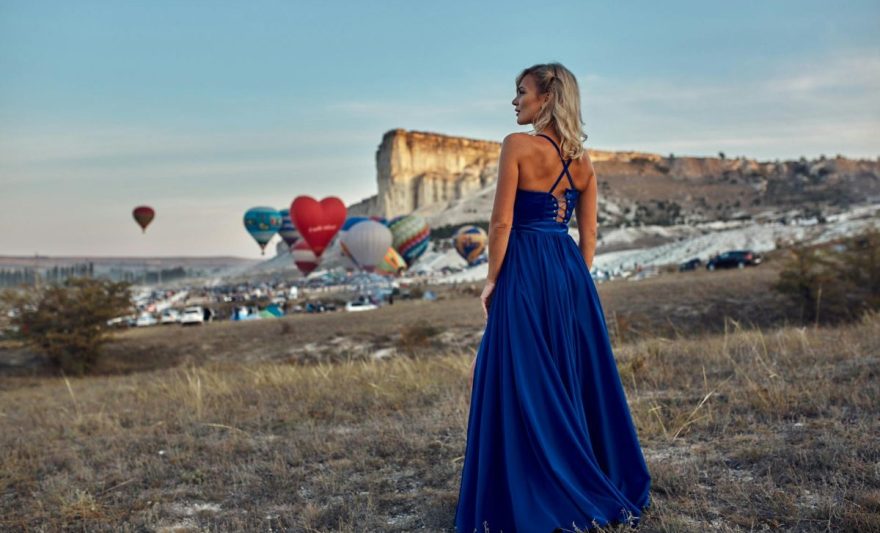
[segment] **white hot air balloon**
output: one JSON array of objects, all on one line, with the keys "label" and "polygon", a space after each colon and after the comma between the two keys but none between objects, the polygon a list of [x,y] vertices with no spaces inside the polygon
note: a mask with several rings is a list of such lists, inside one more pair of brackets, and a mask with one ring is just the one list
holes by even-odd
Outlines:
[{"label": "white hot air balloon", "polygon": [[367,271],[373,271],[377,265],[381,263],[393,240],[391,231],[383,224],[374,220],[365,220],[354,225],[341,237],[340,243],[346,250],[359,267]]}]

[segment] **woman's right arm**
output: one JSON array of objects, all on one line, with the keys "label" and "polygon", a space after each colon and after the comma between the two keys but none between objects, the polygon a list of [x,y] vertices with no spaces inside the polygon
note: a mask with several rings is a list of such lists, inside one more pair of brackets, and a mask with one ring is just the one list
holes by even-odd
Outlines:
[{"label": "woman's right arm", "polygon": [[586,189],[581,192],[575,210],[579,233],[579,248],[588,269],[591,269],[597,241],[597,219],[598,211],[597,188],[597,178],[588,154],[584,153],[589,171],[588,183]]}]

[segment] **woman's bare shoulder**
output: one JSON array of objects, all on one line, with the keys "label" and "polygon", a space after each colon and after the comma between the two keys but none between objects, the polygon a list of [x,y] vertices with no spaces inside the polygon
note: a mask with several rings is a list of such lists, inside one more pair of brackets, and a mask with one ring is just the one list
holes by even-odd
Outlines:
[{"label": "woman's bare shoulder", "polygon": [[513,132],[505,136],[502,143],[504,145],[517,146],[522,146],[527,143],[534,139],[534,136],[527,133],[519,132]]},{"label": "woman's bare shoulder", "polygon": [[589,154],[589,149],[585,148],[583,153],[578,160],[579,164],[583,166],[586,170],[588,175],[593,175],[595,171],[594,172],[593,164],[591,158]]}]

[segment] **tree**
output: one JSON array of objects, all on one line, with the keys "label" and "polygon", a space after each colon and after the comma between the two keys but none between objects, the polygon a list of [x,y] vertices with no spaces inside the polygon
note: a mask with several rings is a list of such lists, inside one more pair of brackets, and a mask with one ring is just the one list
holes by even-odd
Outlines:
[{"label": "tree", "polygon": [[101,346],[109,340],[110,333],[107,320],[134,312],[128,283],[73,277],[58,285],[48,285],[39,289],[23,291],[7,291],[2,298],[5,304],[14,311],[13,322],[22,338],[43,351],[52,365],[64,371],[81,375],[93,369],[99,359]]},{"label": "tree", "polygon": [[880,308],[880,230],[871,228],[861,233],[844,239],[834,245],[815,246],[795,245],[789,249],[789,260],[784,264],[774,288],[787,297],[798,310],[802,321],[819,322],[820,318],[825,322],[835,322],[856,318],[866,311]]}]

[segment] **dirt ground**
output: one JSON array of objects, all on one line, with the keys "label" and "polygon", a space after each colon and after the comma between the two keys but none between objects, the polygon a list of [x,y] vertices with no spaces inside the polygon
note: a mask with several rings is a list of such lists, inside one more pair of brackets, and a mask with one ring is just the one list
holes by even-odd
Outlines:
[{"label": "dirt ground", "polygon": [[[124,330],[106,349],[107,355],[97,373],[113,374],[213,361],[274,361],[310,363],[382,357],[399,353],[416,354],[462,352],[475,353],[485,325],[478,297],[482,285],[475,283],[452,288],[442,287],[438,301],[400,300],[374,311],[347,313],[343,311],[319,314],[295,314],[276,319],[236,322],[223,320],[202,326],[182,327],[176,325]],[[638,281],[615,280],[597,285],[612,343],[657,337],[672,338],[692,338],[723,331],[726,317],[746,326],[775,327],[789,323],[797,316],[771,288],[778,274],[772,265],[762,265],[755,269],[669,273]],[[43,373],[39,354],[25,347],[0,349],[0,375],[33,375]]]}]

